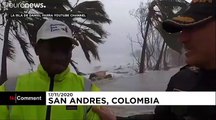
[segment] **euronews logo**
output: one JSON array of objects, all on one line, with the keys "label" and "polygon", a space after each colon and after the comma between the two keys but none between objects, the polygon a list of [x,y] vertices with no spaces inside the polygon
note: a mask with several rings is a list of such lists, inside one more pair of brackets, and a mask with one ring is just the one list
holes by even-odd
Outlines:
[{"label": "euronews logo", "polygon": [[22,2],[16,3],[8,2],[6,3],[6,7],[9,8],[22,8],[26,9],[33,8],[45,8],[47,7],[43,4],[45,3],[28,3],[24,1]]}]

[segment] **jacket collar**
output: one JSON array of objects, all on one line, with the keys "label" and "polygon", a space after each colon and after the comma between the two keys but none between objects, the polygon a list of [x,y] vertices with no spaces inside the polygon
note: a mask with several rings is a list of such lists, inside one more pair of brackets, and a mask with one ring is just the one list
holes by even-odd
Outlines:
[{"label": "jacket collar", "polygon": [[[65,77],[69,74],[70,70],[68,66],[67,69],[62,72],[63,73],[57,74],[54,76],[54,81],[58,81],[59,82],[65,79]],[[37,72],[42,79],[48,80],[52,79],[48,76],[48,73],[43,69],[42,65],[39,65],[37,71]]]}]

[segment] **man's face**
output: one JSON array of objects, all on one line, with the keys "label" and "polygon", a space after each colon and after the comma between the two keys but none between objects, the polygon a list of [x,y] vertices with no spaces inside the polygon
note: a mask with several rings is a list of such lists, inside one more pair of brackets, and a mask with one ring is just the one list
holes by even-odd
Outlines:
[{"label": "man's face", "polygon": [[35,48],[36,53],[39,57],[40,62],[44,69],[49,74],[53,75],[58,74],[62,72],[67,68],[69,63],[71,59],[73,46],[72,45],[71,41],[67,38],[54,38],[56,39],[46,40],[42,40],[38,42]]},{"label": "man's face", "polygon": [[180,39],[181,41],[184,45],[186,52],[185,57],[186,55],[186,63],[190,65],[194,65],[202,68],[209,69],[216,68],[216,21],[214,21],[212,20],[202,25],[193,27],[191,28],[183,29],[181,35]]}]

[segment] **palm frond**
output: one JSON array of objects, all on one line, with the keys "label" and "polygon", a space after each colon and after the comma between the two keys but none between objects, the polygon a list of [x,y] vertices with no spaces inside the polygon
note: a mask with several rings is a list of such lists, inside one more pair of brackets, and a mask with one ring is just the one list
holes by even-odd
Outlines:
[{"label": "palm frond", "polygon": [[100,1],[86,1],[84,2],[83,2],[79,4],[73,9],[72,13],[83,13],[87,14],[87,16],[86,20],[91,21],[97,23],[109,23],[110,25],[111,21],[108,16],[104,10],[103,5]]},{"label": "palm frond", "polygon": [[101,37],[95,36],[96,35],[86,30],[85,29],[83,34],[87,36],[89,39],[89,40],[93,41],[98,44],[103,44],[104,42],[105,41],[101,40]]},{"label": "palm frond", "polygon": [[[161,0],[156,3],[156,4],[159,8],[161,13],[165,20],[166,19],[172,17],[175,15],[180,14],[185,11],[188,7],[189,3],[187,1],[183,0]],[[180,10],[176,13],[173,12],[178,8],[180,8]]]},{"label": "palm frond", "polygon": [[19,43],[24,55],[26,59],[30,65],[34,65],[35,64],[33,58],[33,57],[29,51],[29,47],[28,44],[23,37],[20,36],[17,32],[16,30],[15,35],[15,36]]},{"label": "palm frond", "polygon": [[81,40],[79,41],[85,55],[85,56],[90,63],[91,61],[90,56],[90,52],[92,54],[95,59],[100,60],[97,49],[97,47],[89,38],[84,35],[79,35],[77,39]]},{"label": "palm frond", "polygon": [[44,23],[45,19],[41,18],[34,17],[34,18],[31,19],[33,20],[21,19],[16,22],[19,22],[21,26],[22,25],[25,30],[25,31],[29,31],[27,33],[29,37],[31,45],[34,45],[36,42],[36,35],[38,30],[43,23]]},{"label": "palm frond", "polygon": [[[148,9],[152,12],[151,17],[151,23],[159,32],[168,46],[174,50],[180,53],[181,53],[182,44],[177,40],[179,38],[179,34],[178,33],[174,34],[170,34],[163,30],[162,26],[162,22],[167,19],[170,18],[174,17],[174,16],[179,14],[186,10],[187,7],[188,9],[188,2],[187,2],[184,0],[156,0],[158,1],[153,1],[151,4],[151,6],[155,6],[151,8],[153,9]],[[159,10],[156,11],[154,8],[157,7]]]},{"label": "palm frond", "polygon": [[103,29],[101,25],[92,23],[89,24],[78,22],[77,23],[84,26],[88,29],[89,28],[94,32],[96,32],[100,37],[105,38],[107,37],[107,34]]},{"label": "palm frond", "polygon": [[[38,10],[36,11],[46,14],[62,13],[62,14],[71,12],[68,10],[72,9],[72,7],[68,0],[61,0],[61,2],[58,1],[60,0],[51,0],[53,1],[46,0],[42,2],[43,1],[39,0],[34,0],[34,2],[38,3],[37,2],[41,3],[41,1],[46,7],[46,9],[42,8],[37,8],[34,10]],[[32,0],[28,0],[30,1]]]},{"label": "palm frond", "polygon": [[[15,48],[11,40],[8,38],[7,42],[8,41],[7,43],[9,44],[7,46],[9,47],[6,49],[7,48],[3,48],[7,50],[7,57],[12,61],[14,60],[15,56]],[[4,39],[4,41],[5,41],[5,40]]]},{"label": "palm frond", "polygon": [[85,12],[89,10],[92,12],[96,12],[100,14],[105,15],[106,13],[103,8],[103,4],[99,1],[87,1],[83,2],[74,7],[74,9],[73,10],[77,12],[80,11],[84,11],[82,12],[86,11]]},{"label": "palm frond", "polygon": [[[54,0],[50,1],[46,0],[45,1],[37,0],[26,0],[26,2],[36,3],[40,3],[42,2],[46,7],[46,9],[17,9],[17,11],[15,11],[11,9],[4,12],[7,12],[7,14],[14,13],[25,13],[32,12],[44,14],[60,13],[64,14],[65,13],[71,14],[76,13],[83,13],[87,14],[87,18],[54,18],[52,19],[57,19],[65,22],[71,29],[76,38],[80,43],[84,53],[88,61],[90,62],[90,54],[92,54],[94,58],[99,60],[99,57],[97,49],[97,44],[101,44],[105,42],[102,39],[107,37],[107,32],[102,28],[102,24],[105,23],[111,23],[111,21],[105,11],[104,8],[103,4],[99,1],[86,1],[78,4],[79,0],[75,6],[70,5],[70,1],[66,0],[61,0],[61,2],[58,1],[60,0]],[[47,18],[43,17],[33,17],[29,18],[25,17],[21,17],[19,18],[14,18],[13,21],[14,21],[11,25],[13,29],[16,29],[18,23],[20,27],[17,28],[21,29],[22,26],[24,30],[28,35],[27,35],[31,44],[31,45],[35,44],[37,31]],[[17,39],[29,64],[34,64],[32,58],[31,54],[28,51],[28,44],[20,33],[14,30],[10,30],[14,32],[15,39]],[[13,50],[14,50],[12,42],[8,42],[11,52],[8,52],[10,57],[14,56],[13,55]],[[13,3],[22,2],[22,0],[9,0]]]}]

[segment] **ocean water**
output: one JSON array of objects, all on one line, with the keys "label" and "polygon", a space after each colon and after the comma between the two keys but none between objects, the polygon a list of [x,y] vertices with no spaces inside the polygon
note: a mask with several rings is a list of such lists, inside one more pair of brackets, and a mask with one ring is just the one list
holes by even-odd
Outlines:
[{"label": "ocean water", "polygon": [[[149,71],[143,74],[134,74],[136,75],[123,74],[120,76],[114,77],[113,79],[109,79],[97,81],[94,83],[97,85],[104,91],[165,91],[166,88],[171,76],[172,76],[180,69],[176,68],[168,71]],[[154,111],[155,106],[110,106],[110,108],[117,116],[121,116],[125,117],[138,114],[152,114]]]}]

